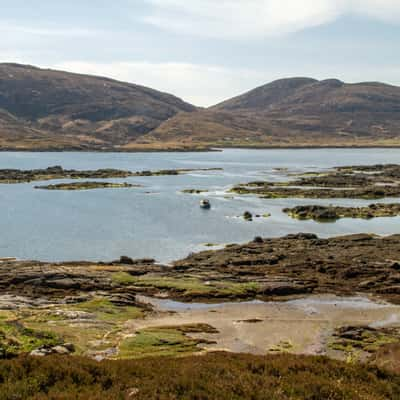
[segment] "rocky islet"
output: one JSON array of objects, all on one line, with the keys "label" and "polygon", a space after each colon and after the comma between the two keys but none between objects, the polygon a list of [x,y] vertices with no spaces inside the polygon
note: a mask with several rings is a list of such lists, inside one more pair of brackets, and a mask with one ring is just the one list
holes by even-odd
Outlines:
[{"label": "rocky islet", "polygon": [[198,171],[220,171],[220,168],[190,169],[168,169],[152,171],[146,170],[136,172],[132,171],[113,169],[81,170],[73,170],[65,169],[61,166],[54,166],[43,169],[22,170],[16,169],[0,169],[0,183],[6,184],[19,183],[60,179],[98,179],[121,178],[136,177],[159,176],[170,176],[183,174]]},{"label": "rocky islet", "polygon": [[334,206],[312,205],[297,206],[292,208],[286,208],[282,211],[294,218],[302,220],[314,220],[320,222],[334,222],[339,219],[344,218],[353,218],[370,219],[380,217],[395,217],[400,215],[400,204],[398,203],[391,204],[383,203],[375,203],[365,207],[346,207]]},{"label": "rocky islet", "polygon": [[325,199],[345,198],[354,199],[381,199],[387,197],[400,197],[400,165],[394,164],[378,165],[365,167],[359,166],[339,167],[329,171],[319,173],[305,174],[301,175],[294,179],[279,182],[257,181],[236,185],[231,189],[231,193],[243,195],[255,195],[265,198],[302,198]]}]

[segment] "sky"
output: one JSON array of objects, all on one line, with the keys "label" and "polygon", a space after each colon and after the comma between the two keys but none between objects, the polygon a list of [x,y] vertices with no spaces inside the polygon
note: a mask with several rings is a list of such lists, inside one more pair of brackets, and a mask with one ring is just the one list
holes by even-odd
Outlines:
[{"label": "sky", "polygon": [[198,106],[209,106],[279,78],[298,76],[305,76],[319,79],[336,78],[349,82],[380,81],[400,86],[400,0],[112,0],[71,0],[65,1],[43,0],[0,0],[0,62],[15,62],[82,73],[100,75],[143,85],[174,94]]}]

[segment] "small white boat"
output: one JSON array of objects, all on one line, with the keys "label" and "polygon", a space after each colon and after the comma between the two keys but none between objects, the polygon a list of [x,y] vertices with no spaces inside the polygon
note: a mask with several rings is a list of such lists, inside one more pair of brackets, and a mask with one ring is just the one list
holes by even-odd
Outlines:
[{"label": "small white boat", "polygon": [[204,199],[200,201],[200,207],[204,209],[210,209],[211,207],[210,201],[206,199]]}]

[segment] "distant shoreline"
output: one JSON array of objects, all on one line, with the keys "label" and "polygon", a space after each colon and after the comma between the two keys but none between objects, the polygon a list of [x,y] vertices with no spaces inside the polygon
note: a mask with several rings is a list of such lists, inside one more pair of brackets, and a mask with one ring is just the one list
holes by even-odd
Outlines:
[{"label": "distant shoreline", "polygon": [[354,145],[350,146],[338,145],[330,146],[324,145],[318,146],[314,145],[300,146],[231,146],[218,147],[214,146],[207,148],[197,149],[199,148],[171,149],[158,149],[154,148],[121,150],[117,149],[38,149],[0,148],[0,153],[10,152],[33,153],[194,153],[217,152],[221,152],[225,150],[296,150],[341,149],[400,149],[400,145],[374,145]]}]

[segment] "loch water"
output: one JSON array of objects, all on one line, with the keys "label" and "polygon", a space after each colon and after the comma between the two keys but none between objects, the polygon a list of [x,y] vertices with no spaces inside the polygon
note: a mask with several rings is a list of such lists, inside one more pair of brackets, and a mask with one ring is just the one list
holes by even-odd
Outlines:
[{"label": "loch water", "polygon": [[[85,169],[114,168],[135,171],[186,168],[223,168],[222,171],[195,171],[186,175],[170,176],[134,177],[123,179],[105,179],[114,182],[126,182],[144,185],[139,188],[115,189],[100,189],[84,191],[51,191],[34,189],[40,182],[0,185],[0,257],[57,261],[80,260],[112,260],[124,254],[134,258],[152,257],[161,262],[169,262],[183,257],[192,252],[206,249],[205,243],[223,244],[247,242],[256,236],[275,237],[298,232],[313,232],[322,237],[363,232],[382,234],[400,233],[400,218],[378,218],[370,220],[345,219],[332,223],[293,220],[282,212],[282,208],[305,204],[364,205],[372,203],[366,200],[262,199],[251,196],[238,196],[227,193],[233,185],[254,180],[287,180],[290,173],[313,171],[344,165],[359,165],[400,162],[400,149],[334,149],[266,150],[227,149],[222,151],[187,153],[90,153],[69,152],[57,153],[0,152],[0,168],[32,169],[60,165],[65,169]],[[246,211],[258,214],[272,213],[270,218],[257,218],[249,223],[238,217]],[[200,195],[182,194],[182,189],[205,189],[210,191]],[[203,198],[209,198],[213,207],[209,210],[200,209],[199,201]],[[384,199],[384,202],[396,202],[400,199]],[[67,182],[68,180],[55,180],[47,183]],[[288,171],[276,170],[287,167]]]}]

